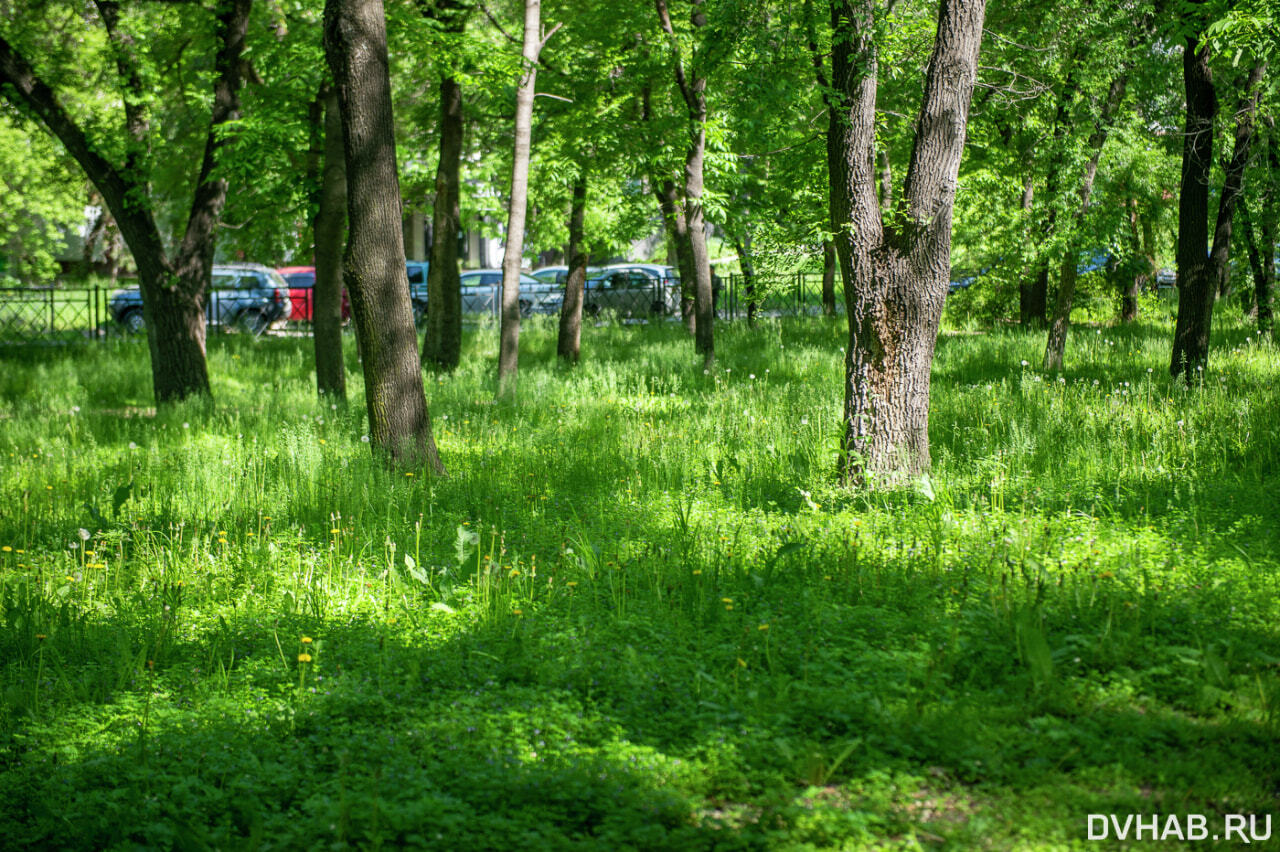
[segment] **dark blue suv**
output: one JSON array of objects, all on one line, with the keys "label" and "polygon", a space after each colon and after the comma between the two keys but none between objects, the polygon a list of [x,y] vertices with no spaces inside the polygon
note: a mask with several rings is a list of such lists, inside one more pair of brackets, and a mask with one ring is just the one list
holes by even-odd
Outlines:
[{"label": "dark blue suv", "polygon": [[[206,313],[210,325],[233,328],[257,335],[262,333],[275,321],[286,316],[290,308],[289,285],[279,273],[261,264],[239,263],[214,266]],[[113,293],[108,305],[113,318],[130,332],[135,333],[145,330],[141,292],[136,287]]]}]

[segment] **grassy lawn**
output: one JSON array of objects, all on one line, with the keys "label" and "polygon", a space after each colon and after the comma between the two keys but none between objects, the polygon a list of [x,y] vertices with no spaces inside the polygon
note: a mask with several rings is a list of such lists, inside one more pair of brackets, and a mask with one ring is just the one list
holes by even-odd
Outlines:
[{"label": "grassy lawn", "polygon": [[586,328],[581,368],[558,368],[550,323],[525,325],[519,402],[493,404],[494,329],[471,332],[458,374],[428,378],[428,399],[448,479],[385,472],[370,460],[354,346],[349,410],[315,398],[310,340],[219,336],[209,344],[216,401],[154,412],[145,342],[117,340],[54,351],[4,350],[0,379],[0,848],[437,849],[982,849],[1211,848],[1212,842],[1088,842],[1086,815],[1280,813],[1280,350],[1238,322],[1219,317],[1210,374],[1190,392],[1168,380],[1169,324],[1075,328],[1061,376],[1038,373],[1044,337],[1003,329],[941,337],[933,377],[933,478],[907,490],[853,494],[835,487],[844,328],[818,319],[719,327],[717,370],[705,375],[679,326]]}]

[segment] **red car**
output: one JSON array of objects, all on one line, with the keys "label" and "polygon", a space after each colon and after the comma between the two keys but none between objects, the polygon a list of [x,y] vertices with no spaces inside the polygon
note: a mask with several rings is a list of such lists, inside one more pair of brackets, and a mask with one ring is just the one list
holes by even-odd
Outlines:
[{"label": "red car", "polygon": [[[315,266],[292,266],[279,268],[275,270],[288,282],[291,308],[286,320],[310,322],[313,318],[315,274]],[[350,306],[347,291],[343,288],[341,314],[344,322],[350,318]]]}]

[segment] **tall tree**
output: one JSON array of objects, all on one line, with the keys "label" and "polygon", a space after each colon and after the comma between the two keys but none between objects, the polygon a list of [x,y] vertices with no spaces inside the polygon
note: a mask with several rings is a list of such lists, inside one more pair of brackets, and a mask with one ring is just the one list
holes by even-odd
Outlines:
[{"label": "tall tree", "polygon": [[342,256],[346,226],[347,199],[345,157],[338,93],[331,87],[326,87],[323,96],[324,124],[324,150],[320,194],[314,222],[316,275],[314,287],[313,330],[318,392],[323,396],[345,402],[346,389],[342,339],[342,287],[343,275]]},{"label": "tall tree", "polygon": [[1208,215],[1214,124],[1219,105],[1210,63],[1211,48],[1194,35],[1186,38],[1183,60],[1186,97],[1186,119],[1177,250],[1178,314],[1175,328],[1170,369],[1172,375],[1190,383],[1207,364],[1214,302],[1227,273],[1234,211],[1242,190],[1245,167],[1248,161],[1265,64],[1259,60],[1248,74],[1236,118],[1234,149],[1230,162],[1226,165],[1211,247],[1208,229]]},{"label": "tall tree", "polygon": [[[184,232],[170,251],[158,228],[151,180],[152,168],[150,98],[144,81],[147,75],[137,35],[125,25],[119,0],[95,0],[94,6],[107,37],[123,105],[124,143],[118,146],[96,136],[93,122],[79,120],[19,48],[0,31],[0,77],[5,97],[34,114],[61,143],[94,184],[111,213],[137,265],[150,351],[154,394],[160,404],[211,392],[205,356],[205,311],[217,231],[228,190],[228,181],[218,173],[219,157],[233,135],[228,131],[239,117],[243,56],[252,0],[218,0],[214,7],[215,54],[213,64],[212,109]],[[113,161],[107,154],[114,148],[124,148],[124,154]]]},{"label": "tall tree", "polygon": [[342,266],[361,346],[372,448],[397,466],[427,466],[439,475],[445,472],[434,441],[426,403],[405,263],[400,194],[396,160],[383,0],[325,0],[325,53],[335,81],[340,106],[347,176],[349,236]]},{"label": "tall tree", "polygon": [[520,327],[519,285],[524,243],[531,141],[532,114],[539,56],[548,38],[558,29],[558,25],[549,33],[541,32],[541,0],[524,0],[524,26],[521,77],[516,96],[514,152],[510,187],[505,249],[502,267],[503,272],[500,344],[498,371],[498,396],[514,397],[518,376],[518,351]]},{"label": "tall tree", "polygon": [[1045,370],[1061,370],[1076,287],[1082,223],[1088,211],[1099,164],[1111,123],[1123,97],[1127,81],[1127,73],[1122,73],[1113,80],[1088,144],[1090,155],[1078,188],[1079,205],[1073,215],[1060,268],[1059,283],[1054,312],[1047,337],[1043,365]]},{"label": "tall tree", "polygon": [[580,167],[574,182],[569,223],[569,240],[565,252],[568,268],[565,293],[560,316],[557,346],[557,355],[567,363],[576,364],[580,358],[581,329],[584,301],[584,289],[588,260],[584,232],[588,177],[587,166]]},{"label": "tall tree", "polygon": [[[455,369],[460,362],[462,330],[460,278],[458,266],[458,236],[462,229],[460,205],[460,166],[464,130],[462,88],[455,69],[451,65],[442,71],[440,79],[439,157],[436,174],[432,229],[433,236],[428,274],[428,303],[427,328],[423,353],[423,361],[447,372]],[[471,3],[466,0],[437,0],[430,12],[438,21],[447,35],[458,37],[464,32]]]},{"label": "tall tree", "polygon": [[840,467],[848,483],[861,483],[870,473],[890,479],[929,468],[928,417],[931,362],[949,281],[951,216],[982,32],[986,0],[940,0],[935,43],[925,73],[924,91],[905,183],[888,217],[881,210],[874,174],[878,56],[874,0],[831,0],[832,52],[832,85],[839,102],[839,120],[831,122],[828,133],[831,218],[844,284],[849,340],[845,361],[844,441]]},{"label": "tall tree", "polygon": [[[654,0],[660,24],[670,43],[675,80],[688,111],[688,142],[684,174],[684,211],[688,237],[689,262],[694,276],[695,314],[695,349],[703,358],[704,369],[714,362],[713,295],[709,254],[707,249],[703,201],[707,111],[707,69],[695,51],[687,68],[680,49],[666,0]],[[690,20],[695,30],[706,27],[706,14],[703,8],[704,0],[690,0]]]}]

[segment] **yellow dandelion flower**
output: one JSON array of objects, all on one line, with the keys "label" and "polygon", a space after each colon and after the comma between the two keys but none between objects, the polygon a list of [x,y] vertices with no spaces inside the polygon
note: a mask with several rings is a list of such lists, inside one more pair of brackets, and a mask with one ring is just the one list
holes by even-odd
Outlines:
[{"label": "yellow dandelion flower", "polygon": [[247,537],[253,537],[257,534],[256,533],[252,531],[250,531],[246,533]]},{"label": "yellow dandelion flower", "polygon": [[225,538],[219,538],[218,541],[219,544],[227,544],[228,540]]},{"label": "yellow dandelion flower", "polygon": [[0,547],[0,551],[7,552],[5,553],[12,552],[12,550],[11,546],[6,545],[2,547]]},{"label": "yellow dandelion flower", "polygon": [[575,587],[578,585],[577,581],[570,581],[565,584],[569,587]]},{"label": "yellow dandelion flower", "polygon": [[728,611],[732,611],[734,607],[733,606],[732,604],[726,604],[725,606],[725,610]]},{"label": "yellow dandelion flower", "polygon": [[71,582],[75,582],[76,580],[75,576],[70,575],[66,575],[66,581]]},{"label": "yellow dandelion flower", "polygon": [[299,662],[304,663],[308,663],[312,661],[311,655],[307,653],[300,653],[297,658]]},{"label": "yellow dandelion flower", "polygon": [[692,571],[692,575],[697,576],[703,574],[702,569],[695,569]]},{"label": "yellow dandelion flower", "polygon": [[406,472],[405,476],[411,478],[414,476],[414,472]]},{"label": "yellow dandelion flower", "polygon": [[47,635],[42,633],[40,633],[35,635],[36,640],[43,640],[47,639]]},{"label": "yellow dandelion flower", "polygon": [[513,609],[513,614],[517,616],[522,616],[523,614],[522,610],[520,609]]},{"label": "yellow dandelion flower", "polygon": [[302,644],[311,644],[314,640],[308,636],[303,636],[300,640]]},{"label": "yellow dandelion flower", "polygon": [[340,530],[336,528],[334,528],[330,530],[331,535],[332,534],[339,534]]},{"label": "yellow dandelion flower", "polygon": [[732,604],[734,600],[730,597],[724,597],[726,598],[722,598],[722,602],[726,604]]},{"label": "yellow dandelion flower", "polygon": [[510,570],[509,576],[513,578],[520,575],[520,571],[517,567]]},{"label": "yellow dandelion flower", "polygon": [[758,626],[758,631],[765,631],[769,630],[770,626],[768,623],[763,623]]},{"label": "yellow dandelion flower", "polygon": [[739,667],[746,667],[747,665],[746,661],[742,658],[738,658],[737,663]]}]

